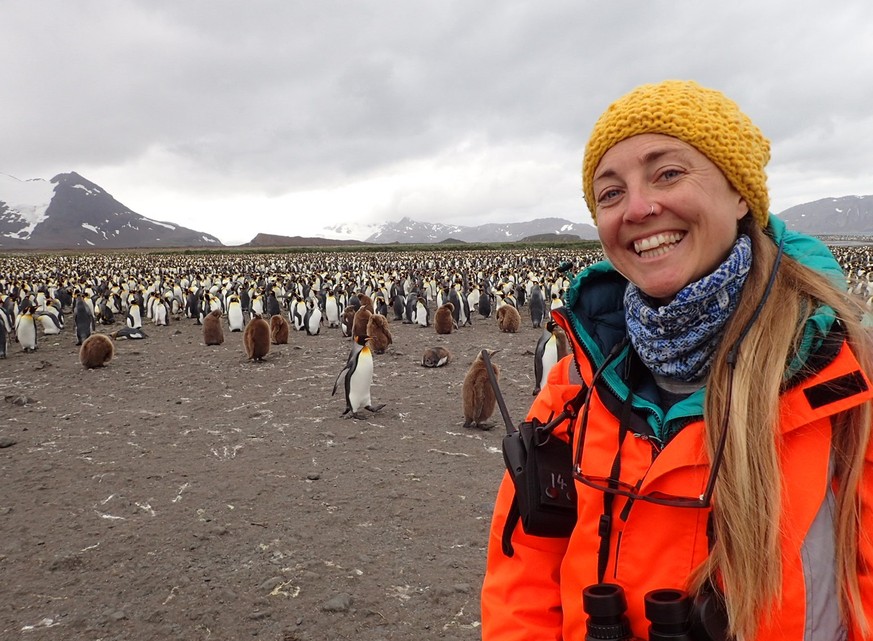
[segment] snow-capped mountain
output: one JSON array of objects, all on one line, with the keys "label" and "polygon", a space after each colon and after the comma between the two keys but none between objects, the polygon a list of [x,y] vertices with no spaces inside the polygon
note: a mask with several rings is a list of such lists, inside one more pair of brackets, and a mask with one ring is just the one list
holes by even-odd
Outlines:
[{"label": "snow-capped mountain", "polygon": [[383,223],[356,223],[342,223],[335,225],[324,227],[319,235],[325,239],[346,240],[357,240],[362,241],[381,231],[385,224]]},{"label": "snow-capped mountain", "polygon": [[49,181],[38,179],[24,181],[0,173],[0,248],[11,249],[35,248],[42,249],[99,249],[222,246],[216,237],[166,222],[149,219],[134,212],[116,200],[100,187],[74,172],[57,174]]},{"label": "snow-capped mountain", "polygon": [[787,226],[792,229],[815,235],[843,235],[850,236],[857,235],[868,236],[873,235],[873,195],[865,196],[847,196],[836,198],[827,198],[794,206],[780,213],[779,217],[784,220]]},{"label": "snow-capped mountain", "polygon": [[426,223],[415,221],[409,218],[403,218],[399,221],[385,223],[370,236],[365,239],[367,243],[383,244],[390,243],[439,243],[450,239],[470,243],[513,242],[528,238],[549,235],[575,236],[584,240],[593,240],[598,237],[593,225],[556,218],[544,218],[518,223],[492,223],[475,226],[450,225],[439,223]]}]

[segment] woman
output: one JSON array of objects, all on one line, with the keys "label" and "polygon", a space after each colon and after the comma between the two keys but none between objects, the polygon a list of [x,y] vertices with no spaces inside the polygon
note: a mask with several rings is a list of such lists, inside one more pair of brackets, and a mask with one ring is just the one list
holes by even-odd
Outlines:
[{"label": "woman", "polygon": [[765,169],[770,143],[732,100],[692,82],[670,81],[639,87],[610,106],[597,122],[585,151],[582,186],[608,260],[580,273],[555,317],[572,341],[573,353],[555,366],[527,416],[543,425],[584,397],[585,406],[552,433],[572,443],[577,515],[569,538],[529,535],[513,513],[515,490],[508,475],[502,483],[495,506],[482,599],[483,640],[583,640],[587,629],[581,593],[591,584],[610,583],[623,587],[633,635],[646,639],[644,595],[653,589],[680,588],[700,597],[713,593],[723,598],[727,633],[742,639],[862,639],[873,631],[872,456],[868,446],[871,418],[871,353],[858,311],[847,297],[839,265],[819,241],[787,230],[769,211]]}]

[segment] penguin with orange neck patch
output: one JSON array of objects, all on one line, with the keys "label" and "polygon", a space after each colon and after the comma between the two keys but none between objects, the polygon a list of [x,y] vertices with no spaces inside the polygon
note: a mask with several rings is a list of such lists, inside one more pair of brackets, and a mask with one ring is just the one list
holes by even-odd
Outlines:
[{"label": "penguin with orange neck patch", "polygon": [[342,379],[344,383],[346,408],[341,416],[348,418],[362,419],[366,417],[358,412],[363,408],[374,413],[382,409],[384,404],[373,406],[371,399],[371,388],[373,376],[373,355],[367,343],[369,337],[365,335],[354,336],[354,342],[346,364],[337,377],[331,395],[335,395]]}]

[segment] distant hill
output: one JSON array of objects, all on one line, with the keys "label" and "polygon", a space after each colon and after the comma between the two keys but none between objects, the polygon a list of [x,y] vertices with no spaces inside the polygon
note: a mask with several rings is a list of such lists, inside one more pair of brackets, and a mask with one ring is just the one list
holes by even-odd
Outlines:
[{"label": "distant hill", "polygon": [[847,196],[836,198],[827,198],[794,206],[781,212],[779,216],[789,228],[809,234],[823,236],[873,236],[873,195],[866,196]]},{"label": "distant hill", "polygon": [[354,245],[364,245],[363,241],[351,239],[330,239],[295,236],[287,236],[259,233],[249,242],[239,246],[240,247],[262,248],[281,247],[320,247]]},{"label": "distant hill", "polygon": [[543,218],[517,223],[492,223],[474,226],[449,225],[441,223],[422,223],[405,217],[398,221],[384,223],[379,230],[366,239],[368,243],[382,244],[389,243],[416,244],[431,244],[440,243],[448,239],[468,243],[516,242],[535,237],[557,238],[563,235],[574,235],[579,238],[592,240],[597,239],[596,229],[591,225],[558,218]]},{"label": "distant hill", "polygon": [[99,186],[74,172],[57,175],[49,181],[40,179],[24,181],[0,173],[0,249],[97,249],[222,246],[216,237],[171,223],[149,219],[138,214],[116,200]]}]

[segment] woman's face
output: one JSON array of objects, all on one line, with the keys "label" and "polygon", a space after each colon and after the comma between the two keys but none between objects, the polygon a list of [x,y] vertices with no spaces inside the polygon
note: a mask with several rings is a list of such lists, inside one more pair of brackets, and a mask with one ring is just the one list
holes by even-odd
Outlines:
[{"label": "woman's face", "polygon": [[661,304],[666,304],[685,286],[712,272],[728,255],[737,237],[737,223],[748,211],[747,204],[714,163],[692,146],[676,138],[659,134],[640,134],[619,142],[604,154],[594,174],[593,186],[596,204],[597,228],[604,252],[615,268],[644,292]]}]

